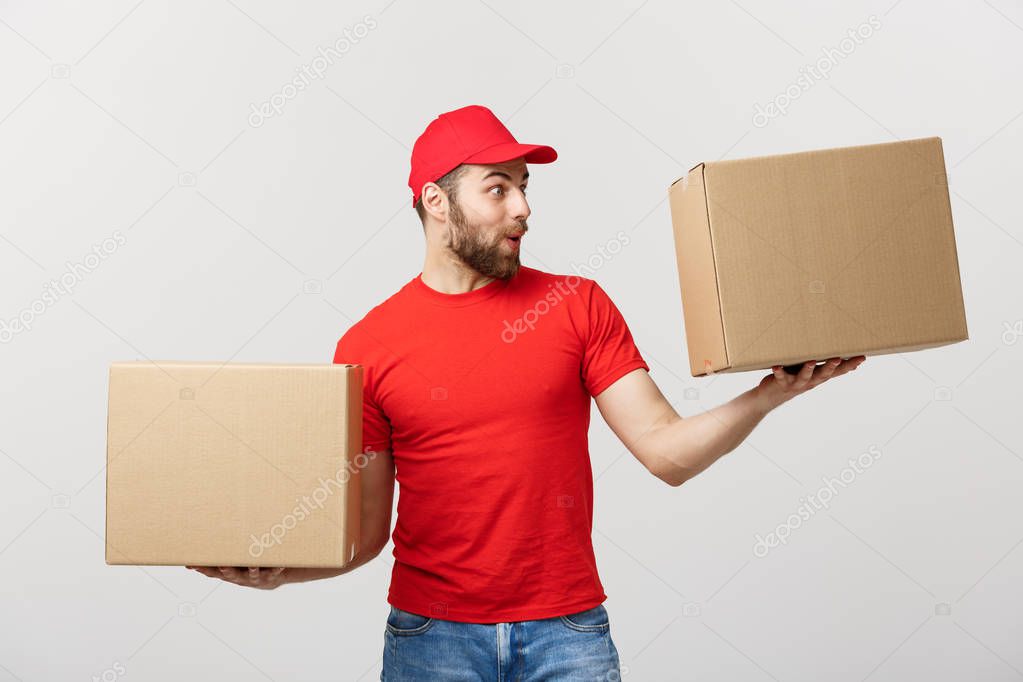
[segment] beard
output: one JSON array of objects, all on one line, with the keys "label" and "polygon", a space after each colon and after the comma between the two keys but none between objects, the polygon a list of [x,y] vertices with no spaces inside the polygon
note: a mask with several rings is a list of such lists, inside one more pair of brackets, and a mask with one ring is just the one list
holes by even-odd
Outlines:
[{"label": "beard", "polygon": [[489,242],[478,224],[472,223],[468,220],[456,201],[451,203],[449,213],[449,228],[446,247],[465,265],[487,277],[506,280],[512,278],[520,268],[519,250],[507,251],[504,242],[512,231],[524,231],[528,229],[526,222],[522,221],[501,230]]}]

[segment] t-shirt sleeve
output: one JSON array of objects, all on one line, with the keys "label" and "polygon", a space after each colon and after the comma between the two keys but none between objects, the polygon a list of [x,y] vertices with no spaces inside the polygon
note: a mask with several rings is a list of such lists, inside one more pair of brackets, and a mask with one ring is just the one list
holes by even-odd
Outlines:
[{"label": "t-shirt sleeve", "polygon": [[381,451],[391,448],[391,423],[383,411],[377,399],[378,394],[375,369],[370,360],[349,346],[353,346],[345,335],[338,341],[333,360],[333,364],[358,364],[363,366],[363,451]]},{"label": "t-shirt sleeve", "polygon": [[621,313],[603,289],[594,280],[588,304],[588,334],[585,343],[581,372],[583,381],[591,396],[596,396],[625,374],[637,368],[650,369],[641,354]]}]

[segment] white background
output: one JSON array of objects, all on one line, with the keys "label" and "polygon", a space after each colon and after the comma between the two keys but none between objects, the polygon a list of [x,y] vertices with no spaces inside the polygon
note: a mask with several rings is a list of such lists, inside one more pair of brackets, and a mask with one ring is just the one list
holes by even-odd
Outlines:
[{"label": "white background", "polygon": [[[756,384],[763,372],[689,377],[666,188],[696,162],[930,136],[943,137],[971,340],[939,349],[880,357],[769,414],[744,445],[677,490],[656,480],[628,455],[594,410],[591,438],[596,500],[594,541],[625,680],[1017,680],[1023,677],[1023,503],[1023,436],[1019,427],[1023,316],[1018,269],[1023,250],[1020,167],[1023,156],[1023,6],[1010,0],[821,2],[416,2],[409,0],[289,4],[243,0],[107,3],[0,3],[0,321],[32,316],[31,329],[9,334],[0,349],[0,497],[0,680],[374,680],[379,676],[392,546],[371,564],[338,579],[257,592],[177,568],[107,567],[103,556],[106,381],[110,361],[144,359],[329,362],[341,333],[422,269],[423,237],[406,185],[411,144],[434,115],[471,103],[489,105],[521,141],[554,145],[559,161],[530,167],[531,230],[523,251],[524,265],[566,274],[623,230],[632,242],[593,274],[622,310],[659,386],[685,417],[712,408]],[[875,446],[883,454],[764,559],[753,555],[755,535],[769,533],[857,456]],[[358,23],[375,25],[318,78],[256,127],[249,114]],[[753,115],[873,15],[880,25],[764,125],[754,125]],[[28,314],[46,285],[119,233],[125,239],[68,293]]]}]

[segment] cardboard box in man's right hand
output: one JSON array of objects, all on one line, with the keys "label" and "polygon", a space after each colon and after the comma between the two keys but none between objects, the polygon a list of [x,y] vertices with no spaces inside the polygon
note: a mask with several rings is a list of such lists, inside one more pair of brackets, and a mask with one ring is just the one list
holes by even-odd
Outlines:
[{"label": "cardboard box in man's right hand", "polygon": [[361,471],[371,458],[361,452],[363,367],[355,364],[298,364],[174,361],[125,361],[110,364],[107,430],[106,503],[106,563],[113,565],[143,565],[341,568],[353,562],[361,542]]},{"label": "cardboard box in man's right hand", "polygon": [[670,186],[669,193],[688,350],[692,376],[793,365],[810,360],[912,351],[964,341],[968,336],[941,140],[933,138],[699,164]]}]

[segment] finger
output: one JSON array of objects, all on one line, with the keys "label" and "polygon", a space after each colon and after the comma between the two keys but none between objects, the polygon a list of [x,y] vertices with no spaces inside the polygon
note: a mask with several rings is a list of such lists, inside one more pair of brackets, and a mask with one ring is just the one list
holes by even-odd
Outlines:
[{"label": "finger", "polygon": [[[863,359],[853,358],[849,358],[843,362],[841,366],[836,370],[835,374],[838,375],[845,374],[856,369],[863,361]],[[859,356],[859,358],[863,358],[863,356]]]},{"label": "finger", "polygon": [[285,571],[285,567],[279,567],[271,569],[271,577],[274,578],[278,577],[280,575]]},{"label": "finger", "polygon": [[777,365],[772,368],[775,379],[784,386],[787,386],[791,381],[792,377],[785,371],[783,366]]},{"label": "finger", "polygon": [[848,360],[843,361],[835,371],[832,376],[839,376],[847,373],[851,371],[855,368],[856,364],[850,359],[846,359]]},{"label": "finger", "polygon": [[217,569],[209,567],[191,567],[196,571],[208,577],[215,578],[220,578],[222,577],[220,573]]},{"label": "finger", "polygon": [[807,361],[797,375],[792,387],[796,390],[802,390],[808,384],[813,373],[817,361],[811,360],[812,361]]},{"label": "finger", "polygon": [[250,580],[258,580],[260,576],[260,567],[248,567],[248,576]]},{"label": "finger", "polygon": [[836,357],[830,359],[822,365],[816,368],[814,374],[814,379],[816,384],[821,383],[831,377],[842,362],[841,357]]},{"label": "finger", "polygon": [[223,578],[232,582],[237,582],[240,578],[239,572],[233,567],[219,567],[219,570]]}]

